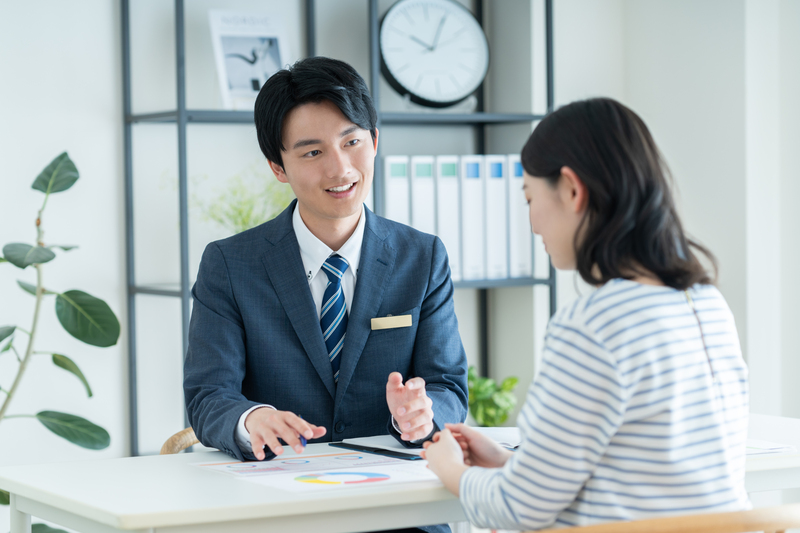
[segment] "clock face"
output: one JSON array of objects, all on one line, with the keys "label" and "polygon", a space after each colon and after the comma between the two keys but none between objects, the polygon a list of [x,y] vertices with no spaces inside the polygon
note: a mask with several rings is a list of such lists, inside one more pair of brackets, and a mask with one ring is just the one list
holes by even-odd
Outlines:
[{"label": "clock face", "polygon": [[380,37],[381,65],[383,74],[392,87],[402,94],[409,94],[415,103],[435,107],[445,107],[459,102],[474,92],[480,85],[487,73],[489,61],[488,45],[484,32],[474,17],[466,8],[450,0],[399,0],[386,14],[381,24]]}]

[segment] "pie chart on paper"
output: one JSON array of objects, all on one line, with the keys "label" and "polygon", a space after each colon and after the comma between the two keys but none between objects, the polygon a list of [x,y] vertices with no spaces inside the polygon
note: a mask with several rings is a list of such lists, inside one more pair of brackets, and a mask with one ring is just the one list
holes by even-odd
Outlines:
[{"label": "pie chart on paper", "polygon": [[385,481],[391,478],[389,475],[377,473],[357,472],[324,472],[326,473],[302,475],[294,478],[297,482],[314,484],[329,485],[349,485]]}]

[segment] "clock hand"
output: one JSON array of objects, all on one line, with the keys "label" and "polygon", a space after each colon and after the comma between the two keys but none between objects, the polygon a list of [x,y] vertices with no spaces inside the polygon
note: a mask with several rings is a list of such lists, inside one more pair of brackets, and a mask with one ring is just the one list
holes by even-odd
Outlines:
[{"label": "clock hand", "polygon": [[440,45],[443,46],[457,40],[458,36],[466,29],[462,28],[459,30],[454,34],[450,36],[447,40],[443,41]]},{"label": "clock hand", "polygon": [[438,42],[441,34],[442,29],[446,19],[446,15],[442,17],[438,26],[436,32],[432,47],[431,46],[431,51],[435,50],[437,47]]},{"label": "clock hand", "polygon": [[413,35],[409,35],[409,38],[414,41],[421,45],[429,51],[433,50],[433,48],[415,36]]}]

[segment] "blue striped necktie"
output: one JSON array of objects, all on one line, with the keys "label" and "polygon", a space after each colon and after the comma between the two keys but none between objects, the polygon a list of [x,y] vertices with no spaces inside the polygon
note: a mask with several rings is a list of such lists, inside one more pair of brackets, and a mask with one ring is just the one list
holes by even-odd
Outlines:
[{"label": "blue striped necktie", "polygon": [[328,282],[323,297],[320,315],[320,324],[332,369],[335,383],[338,383],[340,360],[340,356],[344,342],[348,319],[344,294],[342,289],[341,280],[349,265],[345,259],[336,254],[329,257],[322,266],[328,277]]}]

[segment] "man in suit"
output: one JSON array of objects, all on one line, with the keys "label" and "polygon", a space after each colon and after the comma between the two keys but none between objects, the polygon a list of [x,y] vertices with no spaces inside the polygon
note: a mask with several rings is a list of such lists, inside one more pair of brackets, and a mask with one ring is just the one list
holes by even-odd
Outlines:
[{"label": "man in suit", "polygon": [[301,452],[300,434],[310,441],[331,441],[389,433],[408,447],[420,445],[448,422],[463,422],[467,411],[466,358],[457,328],[447,254],[440,239],[375,215],[363,205],[372,183],[378,139],[377,116],[364,80],[347,63],[315,56],[271,76],[260,92],[254,110],[259,144],[277,180],[289,184],[298,199],[274,220],[229,238],[209,244],[204,252],[195,286],[184,386],[189,419],[200,441],[242,460],[271,458],[282,453],[281,441]]}]

